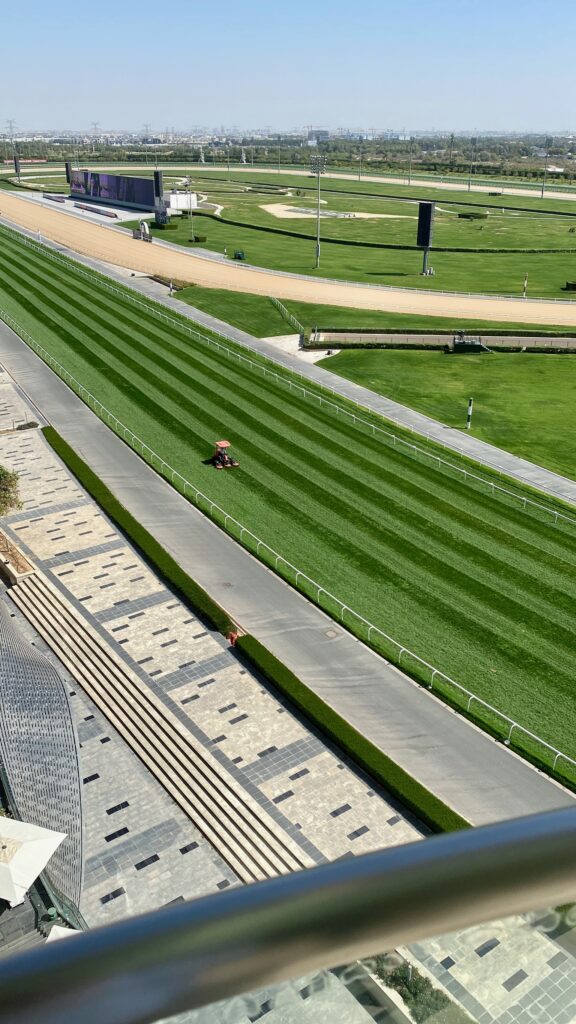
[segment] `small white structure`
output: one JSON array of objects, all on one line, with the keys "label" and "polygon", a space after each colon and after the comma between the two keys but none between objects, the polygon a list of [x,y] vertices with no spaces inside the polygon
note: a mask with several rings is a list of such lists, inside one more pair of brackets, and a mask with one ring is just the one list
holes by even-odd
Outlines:
[{"label": "small white structure", "polygon": [[57,832],[10,818],[0,817],[0,899],[7,902],[13,907],[23,902],[26,894],[35,880],[44,869],[54,853],[66,837],[65,833]]},{"label": "small white structure", "polygon": [[172,210],[187,211],[196,209],[198,205],[198,197],[196,192],[184,192],[175,190],[169,193],[170,209]]},{"label": "small white structure", "polygon": [[47,937],[46,941],[49,942],[66,938],[70,936],[81,934],[78,930],[65,927],[58,925],[53,925]]}]

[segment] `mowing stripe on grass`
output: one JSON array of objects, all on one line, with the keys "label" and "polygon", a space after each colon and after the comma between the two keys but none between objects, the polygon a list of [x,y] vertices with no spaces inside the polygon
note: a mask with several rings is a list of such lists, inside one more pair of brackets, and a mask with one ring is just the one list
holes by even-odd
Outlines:
[{"label": "mowing stripe on grass", "polygon": [[[3,305],[106,406],[187,479],[326,590],[338,594],[348,606],[474,692],[556,746],[576,753],[572,724],[576,703],[572,685],[576,631],[576,537],[472,489],[465,481],[379,441],[357,425],[282,384],[247,361],[231,362],[229,355],[210,346],[184,322],[165,323],[95,276],[48,257],[10,235],[0,257],[0,291]],[[232,478],[203,465],[213,439],[230,433],[242,467]]]}]

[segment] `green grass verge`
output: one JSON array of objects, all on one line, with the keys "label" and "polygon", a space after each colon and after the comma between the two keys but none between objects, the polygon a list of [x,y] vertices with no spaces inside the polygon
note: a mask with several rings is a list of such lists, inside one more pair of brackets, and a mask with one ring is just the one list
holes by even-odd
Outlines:
[{"label": "green grass verge", "polygon": [[[20,235],[1,229],[0,305],[166,462],[209,497],[205,507],[222,526],[225,518],[209,502],[218,505],[319,584],[323,592],[300,575],[297,586],[366,640],[368,632],[328,596],[333,594],[402,644],[547,741],[573,756],[576,697],[573,686],[576,625],[576,533],[518,510],[518,499],[491,498],[485,483],[474,487],[453,470],[372,434],[371,424],[387,428],[386,420],[362,411],[366,427],[335,411],[322,389],[310,384],[316,402],[289,385],[295,378],[282,370],[272,375],[233,357],[234,345],[227,351],[213,347],[176,314],[173,324],[153,315],[154,302],[134,305],[132,293],[49,253],[42,247],[24,245]],[[204,465],[215,437],[230,435],[242,467],[230,475]],[[403,653],[400,667],[428,683],[430,673]],[[388,658],[398,657],[398,649],[372,631],[373,645]],[[486,728],[497,728],[492,715],[473,705]],[[260,546],[259,557],[276,568],[275,560]],[[443,452],[419,438],[424,450]],[[280,561],[277,572],[292,572]],[[450,453],[451,466],[460,461]]]},{"label": "green grass verge", "polygon": [[228,615],[199,585],[192,580],[159,543],[121,504],[101,480],[58,433],[53,427],[43,427],[43,433],[48,443],[87,492],[172,587],[209,623],[225,636],[230,631],[233,625]]},{"label": "green grass verge", "polygon": [[178,292],[176,298],[223,321],[256,337],[266,337],[293,333],[293,329],[282,316],[268,297],[228,291],[221,289],[211,289],[198,286],[189,286]]},{"label": "green grass verge", "polygon": [[571,427],[576,398],[576,360],[567,355],[494,352],[490,355],[448,356],[439,352],[380,350],[343,352],[320,362],[325,369],[454,427],[463,428],[465,424],[468,398],[474,397],[474,409],[470,434],[568,477],[576,480],[576,435]]},{"label": "green grass verge", "polygon": [[413,778],[312,691],[290,670],[251,635],[238,637],[237,646],[248,662],[252,665],[332,740],[352,758],[358,765],[434,830],[446,832],[469,827],[469,823]]},{"label": "green grass verge", "polygon": [[[462,329],[469,333],[479,332],[496,334],[500,332],[542,336],[569,336],[574,333],[564,327],[544,325],[540,328],[532,324],[487,321],[458,320],[451,317],[431,317],[400,314],[282,300],[287,309],[301,322],[307,333],[316,328],[324,329],[337,328],[350,330],[367,329],[378,331],[435,332],[454,332]],[[176,297],[195,307],[253,335],[261,338],[294,333],[293,329],[283,318],[268,297],[246,293],[239,293],[193,285],[178,292]]]}]

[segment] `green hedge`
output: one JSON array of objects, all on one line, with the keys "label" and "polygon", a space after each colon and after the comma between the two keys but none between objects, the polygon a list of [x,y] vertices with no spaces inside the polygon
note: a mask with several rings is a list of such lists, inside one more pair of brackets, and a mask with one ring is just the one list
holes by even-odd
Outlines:
[{"label": "green hedge", "polygon": [[[505,254],[526,253],[524,254],[576,253],[576,248],[504,248],[470,247],[447,247],[433,246],[432,251],[438,253]],[[211,218],[221,223],[240,228],[312,241],[316,241],[316,235],[280,228],[238,221],[203,211],[197,211],[194,216]],[[370,242],[352,239],[337,238],[321,236],[321,242],[326,244],[386,250],[412,251],[421,252],[421,248],[415,245]],[[488,214],[480,213],[458,214],[457,216],[472,219],[483,219]]]},{"label": "green hedge", "polygon": [[197,612],[225,636],[234,627],[227,613],[197,584],[190,578],[171,556],[158,542],[120,503],[99,478],[52,427],[47,427],[42,429],[47,441],[73,474],[103,510],[138,548],[147,560],[151,562],[169,584],[178,591]]},{"label": "green hedge", "polygon": [[[409,330],[399,327],[391,327],[384,324],[380,328],[372,327],[356,327],[352,325],[346,328],[316,325],[315,330],[324,333],[345,334],[350,333],[371,335],[377,333],[395,334],[412,336],[423,335],[432,335],[445,338],[447,342],[451,340],[457,332],[456,330],[447,331],[431,328],[421,328]],[[499,337],[532,338],[537,337],[576,338],[576,331],[567,330],[550,329],[543,325],[537,330],[518,330],[494,328],[485,328],[474,330],[474,335],[479,335],[483,337]],[[323,344],[316,346],[307,343],[305,347],[331,347]],[[470,334],[472,330],[466,330],[464,334]],[[385,317],[385,312],[381,315]],[[334,346],[334,341],[330,344]]]},{"label": "green hedge", "polygon": [[358,765],[435,831],[447,832],[469,827],[469,823],[419,783],[314,693],[254,637],[246,635],[239,637],[236,645],[248,662],[253,666],[314,723],[324,733],[349,755]]}]

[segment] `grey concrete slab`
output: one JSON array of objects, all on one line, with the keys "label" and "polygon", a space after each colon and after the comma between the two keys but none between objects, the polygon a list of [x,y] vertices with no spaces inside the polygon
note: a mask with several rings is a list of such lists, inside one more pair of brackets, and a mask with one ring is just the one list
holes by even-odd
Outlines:
[{"label": "grey concrete slab", "polygon": [[346,632],[226,536],[157,475],[115,435],[6,327],[0,324],[0,358],[33,401],[40,405],[47,418],[109,487],[125,507],[149,530],[195,580],[229,611],[243,628],[257,637],[317,693],[417,779],[475,825],[571,804],[574,797],[478,730]]}]

